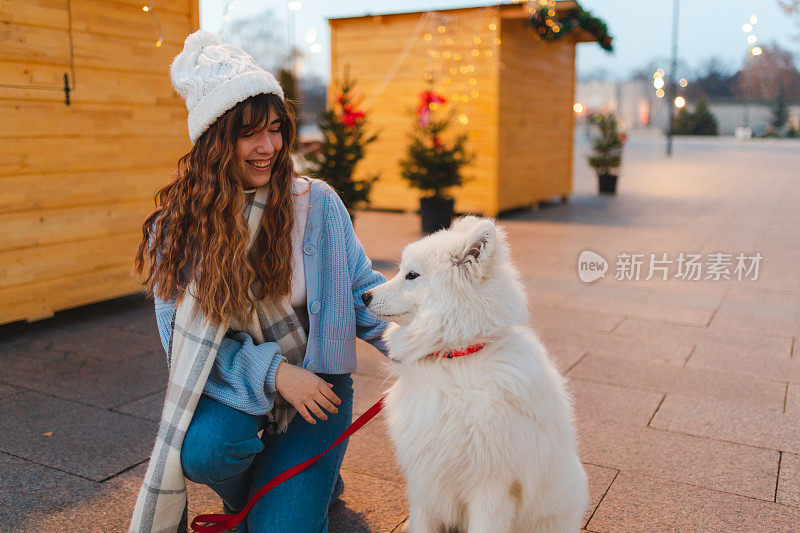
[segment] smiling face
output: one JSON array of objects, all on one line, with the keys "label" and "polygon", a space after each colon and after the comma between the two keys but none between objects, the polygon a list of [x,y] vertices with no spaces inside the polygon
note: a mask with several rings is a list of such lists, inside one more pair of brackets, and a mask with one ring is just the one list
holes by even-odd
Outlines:
[{"label": "smiling face", "polygon": [[274,109],[270,108],[267,120],[258,125],[251,131],[241,133],[236,142],[236,155],[244,170],[243,184],[244,188],[256,188],[266,185],[270,180],[275,162],[283,146],[283,139],[281,131],[281,121]]}]

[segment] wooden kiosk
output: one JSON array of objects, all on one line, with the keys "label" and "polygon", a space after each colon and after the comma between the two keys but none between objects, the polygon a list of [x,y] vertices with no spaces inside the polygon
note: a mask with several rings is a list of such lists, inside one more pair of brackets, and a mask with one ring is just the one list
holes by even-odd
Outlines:
[{"label": "wooden kiosk", "polygon": [[169,67],[187,35],[198,28],[198,0],[155,3],[152,12],[143,11],[144,0],[4,0],[0,5],[0,194],[0,323],[49,317],[56,311],[133,293],[142,288],[130,274],[144,216],[152,209],[153,194],[169,177],[179,157],[189,149],[185,106],[170,84]]},{"label": "wooden kiosk", "polygon": [[[380,209],[417,210],[419,193],[401,180],[399,162],[404,156],[413,119],[412,113],[422,91],[430,88],[450,99],[448,104],[456,110],[458,128],[469,133],[470,148],[477,155],[464,174],[473,179],[454,192],[456,211],[493,215],[511,209],[525,207],[553,197],[566,197],[572,192],[572,171],[575,69],[575,45],[595,38],[578,30],[558,41],[540,40],[528,23],[524,4],[505,4],[496,6],[330,19],[332,82],[328,97],[335,98],[346,69],[364,98],[362,105],[368,112],[369,128],[380,133],[377,141],[369,145],[358,172],[364,176],[381,173],[373,188],[370,206]],[[576,1],[557,1],[553,9],[558,13],[577,7]]]}]

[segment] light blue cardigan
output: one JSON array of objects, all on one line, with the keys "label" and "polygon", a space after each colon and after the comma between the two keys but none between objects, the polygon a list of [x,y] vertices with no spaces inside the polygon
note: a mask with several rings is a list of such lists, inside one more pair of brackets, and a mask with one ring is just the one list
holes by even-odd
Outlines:
[{"label": "light blue cardigan", "polygon": [[[356,371],[356,336],[367,341],[388,357],[388,353],[381,336],[388,324],[369,313],[361,298],[363,292],[385,281],[384,275],[372,269],[372,265],[355,233],[347,210],[334,190],[322,180],[311,179],[309,214],[303,241],[303,259],[309,318],[309,334],[303,367],[317,373],[343,374]],[[272,409],[275,390],[275,374],[280,361],[285,359],[276,343],[270,342],[254,345],[251,336],[244,332],[228,331],[219,348],[215,363],[204,388],[203,393],[225,405],[255,415],[263,415]],[[155,297],[155,312],[161,341],[167,354],[175,309],[176,294],[168,302]]]}]

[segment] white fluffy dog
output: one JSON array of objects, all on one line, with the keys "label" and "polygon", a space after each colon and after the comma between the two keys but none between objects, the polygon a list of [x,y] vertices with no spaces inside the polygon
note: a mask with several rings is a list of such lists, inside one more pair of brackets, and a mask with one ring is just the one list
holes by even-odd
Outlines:
[{"label": "white fluffy dog", "polygon": [[510,259],[504,232],[492,220],[470,216],[457,220],[451,229],[440,231],[405,247],[398,275],[363,296],[373,314],[393,322],[385,334],[399,380],[390,388],[385,402],[389,431],[407,480],[411,533],[437,533],[451,528],[470,533],[578,532],[588,500],[587,480],[578,456],[570,402],[562,379],[528,322],[527,300],[518,273]]}]

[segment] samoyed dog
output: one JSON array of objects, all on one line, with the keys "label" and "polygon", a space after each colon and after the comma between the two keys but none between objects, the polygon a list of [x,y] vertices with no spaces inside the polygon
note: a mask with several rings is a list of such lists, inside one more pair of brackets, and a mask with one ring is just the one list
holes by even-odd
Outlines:
[{"label": "samoyed dog", "polygon": [[570,401],[564,382],[529,324],[526,295],[510,256],[504,231],[490,219],[468,216],[455,221],[451,229],[439,231],[405,247],[397,276],[362,295],[371,313],[391,322],[385,337],[398,375],[385,400],[389,432],[407,481],[410,533],[441,533],[453,528],[463,533],[487,533],[578,532],[588,501],[587,478],[578,456]]}]

